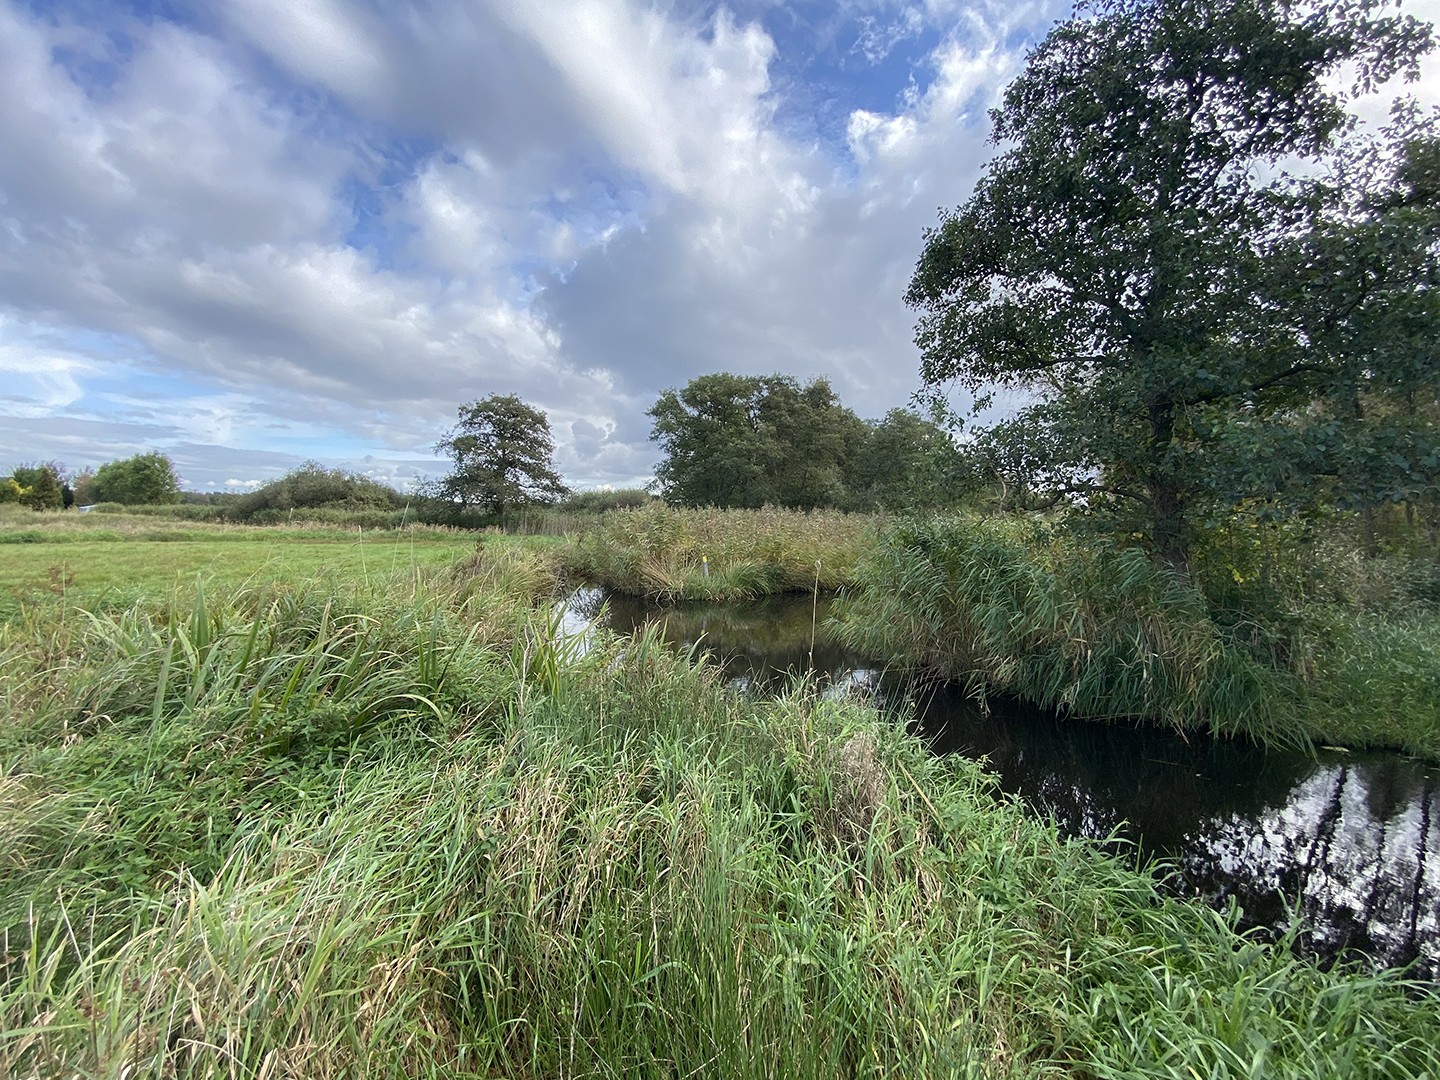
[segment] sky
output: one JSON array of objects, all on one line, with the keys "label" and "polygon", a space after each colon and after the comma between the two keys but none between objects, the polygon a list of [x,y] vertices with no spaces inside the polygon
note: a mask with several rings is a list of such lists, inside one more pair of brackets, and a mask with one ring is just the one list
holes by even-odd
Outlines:
[{"label": "sky", "polygon": [[[990,155],[988,113],[1034,43],[1070,8],[1052,0],[422,0],[142,0],[0,1],[0,468],[53,458],[73,471],[154,449],[169,454],[189,490],[246,490],[311,459],[404,487],[446,468],[433,449],[466,401],[513,393],[548,414],[559,469],[574,488],[643,485],[659,457],[645,412],[662,392],[711,371],[827,378],[845,403],[867,418],[906,404],[918,386],[919,359],[903,294],[937,210],[963,202]],[[1440,66],[1431,60],[1414,94],[1440,101]],[[1405,10],[1435,20],[1440,0],[1406,5]]]}]

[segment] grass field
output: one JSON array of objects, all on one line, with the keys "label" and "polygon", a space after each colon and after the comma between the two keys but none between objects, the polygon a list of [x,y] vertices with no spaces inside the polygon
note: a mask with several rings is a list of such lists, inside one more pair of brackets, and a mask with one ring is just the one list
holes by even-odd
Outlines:
[{"label": "grass field", "polygon": [[63,596],[91,607],[115,608],[146,597],[159,597],[178,586],[187,590],[199,581],[209,588],[227,590],[254,584],[304,580],[325,573],[346,580],[451,564],[476,547],[474,533],[422,528],[380,531],[333,528],[294,529],[211,526],[122,516],[37,515],[27,511],[25,519],[0,518],[0,620],[14,615],[23,604]]},{"label": "grass field", "polygon": [[[1233,930],[1233,918],[1158,894],[1151,877],[994,797],[993,782],[976,763],[938,757],[870,708],[805,692],[767,703],[726,694],[716,672],[663,649],[654,636],[576,646],[558,635],[550,591],[563,553],[551,545],[487,541],[461,562],[388,575],[355,558],[340,589],[302,551],[344,548],[271,535],[273,580],[245,588],[222,583],[97,612],[79,603],[38,603],[0,633],[0,1076],[22,1078],[640,1077],[789,1078],[1285,1077],[1409,1078],[1440,1075],[1440,998],[1430,989],[1342,965],[1328,972]],[[126,543],[95,544],[123,561]],[[241,553],[250,541],[213,540]]]}]

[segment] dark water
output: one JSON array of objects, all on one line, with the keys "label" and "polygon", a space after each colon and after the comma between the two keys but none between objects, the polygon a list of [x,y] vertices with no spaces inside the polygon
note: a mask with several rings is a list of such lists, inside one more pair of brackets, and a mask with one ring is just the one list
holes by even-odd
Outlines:
[{"label": "dark water", "polygon": [[[1416,976],[1440,977],[1440,770],[1396,755],[1321,751],[1318,757],[1265,751],[1239,742],[1187,741],[1168,732],[1061,719],[1014,701],[991,701],[985,710],[950,686],[925,687],[883,674],[876,665],[825,640],[826,600],[813,610],[810,598],[772,600],[750,605],[661,608],[616,595],[605,601],[605,624],[623,635],[651,622],[677,647],[699,646],[716,658],[737,690],[776,693],[800,672],[813,671],[829,692],[860,691],[886,706],[914,703],[916,729],[936,751],[986,759],[1003,787],[1038,814],[1053,817],[1064,834],[1107,840],[1169,870],[1167,888],[1223,905],[1232,899],[1243,909],[1243,924],[1281,930],[1300,918],[1303,947],[1323,958],[1358,952],[1387,967],[1414,962]],[[603,596],[584,591],[572,601],[572,613],[588,617],[599,611]]]}]

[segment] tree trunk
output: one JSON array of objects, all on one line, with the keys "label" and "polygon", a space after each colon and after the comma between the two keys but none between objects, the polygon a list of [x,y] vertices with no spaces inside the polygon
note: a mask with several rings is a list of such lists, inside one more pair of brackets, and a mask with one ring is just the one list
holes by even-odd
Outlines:
[{"label": "tree trunk", "polygon": [[[1362,491],[1359,495],[1361,524],[1362,552],[1365,557],[1370,558],[1378,554],[1378,548],[1375,517],[1375,509],[1368,491]],[[1352,380],[1344,389],[1341,408],[1345,419],[1357,427],[1364,423],[1364,411],[1357,386]]]},{"label": "tree trunk", "polygon": [[1150,500],[1151,538],[1155,553],[1159,560],[1184,580],[1189,580],[1190,572],[1184,496],[1167,460],[1174,438],[1174,405],[1168,398],[1156,398],[1149,405],[1150,439],[1146,483]]}]

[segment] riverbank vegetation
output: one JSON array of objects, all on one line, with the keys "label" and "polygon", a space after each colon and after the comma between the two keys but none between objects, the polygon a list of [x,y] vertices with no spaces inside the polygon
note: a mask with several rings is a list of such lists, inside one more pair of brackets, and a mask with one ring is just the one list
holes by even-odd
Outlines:
[{"label": "riverbank vegetation", "polygon": [[757,510],[686,509],[657,503],[641,509],[606,514],[590,528],[569,539],[564,555],[565,566],[578,578],[614,591],[665,601],[688,600],[726,601],[745,600],[782,592],[833,591],[850,580],[861,553],[873,542],[881,518],[827,511],[804,512],[767,507]]},{"label": "riverbank vegetation", "polygon": [[840,634],[851,646],[964,683],[976,694],[1009,693],[1066,713],[1092,718],[1158,722],[1182,730],[1244,736],[1273,745],[1315,742],[1396,748],[1440,758],[1440,568],[1424,559],[1363,557],[1343,535],[1221,534],[1196,556],[1191,579],[1157,567],[1141,550],[1075,531],[1074,523],[1007,517],[951,516],[898,522],[858,564],[855,583],[837,610]]},{"label": "riverbank vegetation", "polygon": [[1440,1000],[1430,991],[1342,966],[1328,972],[1233,931],[1222,914],[1158,895],[1150,878],[1085,843],[1065,843],[998,794],[976,763],[931,757],[915,739],[864,706],[797,693],[775,703],[742,699],[654,641],[565,640],[544,597],[554,548],[488,544],[459,568],[313,584],[299,581],[143,602],[107,613],[51,601],[0,627],[0,707],[10,719],[0,741],[0,923],[0,1072],[10,1076],[916,1076],[1417,1076],[1440,1071]]}]

